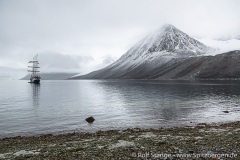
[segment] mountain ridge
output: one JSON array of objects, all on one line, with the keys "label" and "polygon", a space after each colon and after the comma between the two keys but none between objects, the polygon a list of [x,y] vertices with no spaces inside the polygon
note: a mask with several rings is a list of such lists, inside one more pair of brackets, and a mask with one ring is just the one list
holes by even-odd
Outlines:
[{"label": "mountain ridge", "polygon": [[[40,75],[42,80],[65,80],[70,78],[74,76],[75,75],[77,75],[77,73],[67,73],[57,72],[54,72],[50,73],[41,73]],[[21,80],[29,80],[31,75],[29,74],[25,76],[20,79]]]},{"label": "mountain ridge", "polygon": [[[196,72],[192,70],[197,66],[201,66],[203,62],[207,64],[207,61],[212,61],[212,56],[204,56],[209,52],[213,51],[213,49],[205,45],[197,40],[192,38],[172,25],[164,25],[161,29],[156,32],[151,33],[137,43],[132,47],[123,55],[115,62],[108,66],[104,68],[90,73],[85,75],[75,77],[72,79],[195,79],[193,78],[199,79],[204,77],[196,77],[197,73],[202,69],[197,68],[200,70]],[[188,69],[181,70],[179,67],[187,67],[188,65]],[[187,76],[190,72],[194,74],[190,76]],[[217,56],[218,58],[222,56]]]}]

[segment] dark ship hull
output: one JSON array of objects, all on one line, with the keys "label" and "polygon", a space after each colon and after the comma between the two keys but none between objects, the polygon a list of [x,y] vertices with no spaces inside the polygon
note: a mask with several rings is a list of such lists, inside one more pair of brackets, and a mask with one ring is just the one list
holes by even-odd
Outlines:
[{"label": "dark ship hull", "polygon": [[28,83],[40,84],[40,79],[33,79],[35,80],[30,80],[30,82]]}]

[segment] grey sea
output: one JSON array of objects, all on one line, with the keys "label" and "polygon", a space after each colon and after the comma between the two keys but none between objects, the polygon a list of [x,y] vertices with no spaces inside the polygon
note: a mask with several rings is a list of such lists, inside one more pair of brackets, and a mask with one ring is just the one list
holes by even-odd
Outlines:
[{"label": "grey sea", "polygon": [[[240,120],[240,81],[166,81],[122,80],[80,80],[46,81],[42,80],[40,85],[29,84],[26,80],[0,80],[0,137],[7,137],[21,135],[35,135],[40,134],[70,132],[76,131],[89,132],[100,130],[122,129],[139,127],[142,128],[152,128],[182,126],[191,126],[200,123],[220,123]],[[88,116],[92,116],[96,119],[93,124],[89,125],[85,120]]]}]

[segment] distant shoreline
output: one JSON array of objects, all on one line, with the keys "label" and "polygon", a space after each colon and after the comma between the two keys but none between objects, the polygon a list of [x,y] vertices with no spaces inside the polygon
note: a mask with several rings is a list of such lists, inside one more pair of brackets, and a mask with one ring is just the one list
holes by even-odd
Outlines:
[{"label": "distant shoreline", "polygon": [[169,128],[147,129],[134,128],[123,130],[117,130],[99,131],[91,133],[78,132],[54,135],[50,134],[46,134],[35,136],[24,137],[19,136],[0,139],[0,159],[10,158],[51,159],[66,158],[74,159],[83,158],[87,159],[98,158],[144,158],[140,156],[148,156],[148,158],[156,158],[156,156],[173,156],[171,157],[187,154],[190,156],[204,156],[208,155],[210,157],[202,157],[208,159],[215,158],[212,156],[226,156],[220,158],[229,159],[229,156],[240,157],[239,143],[240,135],[240,121],[236,121],[220,124],[210,124],[202,123],[198,124],[194,127],[177,127]]},{"label": "distant shoreline", "polygon": [[[240,81],[240,78],[228,78],[212,79],[74,79],[69,78],[65,79],[42,79],[42,81],[49,80],[64,80],[69,81],[73,80],[71,81],[84,80],[127,80],[132,81],[136,80],[136,81],[140,80],[145,81]],[[26,81],[29,79],[13,79],[16,80]],[[7,79],[0,79],[1,80],[9,80]]]},{"label": "distant shoreline", "polygon": [[151,81],[233,81],[231,80],[235,81],[240,80],[240,78],[221,78],[219,79],[64,79],[67,80],[75,80],[73,81],[78,80],[133,80],[131,81],[136,80]]}]

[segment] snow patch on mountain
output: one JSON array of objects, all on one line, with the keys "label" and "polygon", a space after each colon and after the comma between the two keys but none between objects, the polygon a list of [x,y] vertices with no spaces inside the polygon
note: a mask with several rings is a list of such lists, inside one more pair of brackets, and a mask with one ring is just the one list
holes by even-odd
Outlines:
[{"label": "snow patch on mountain", "polygon": [[236,39],[240,40],[240,34],[236,36],[235,39]]},{"label": "snow patch on mountain", "polygon": [[211,52],[206,52],[206,56],[210,55],[214,56],[215,55],[220,54],[231,51],[236,50],[240,50],[240,40],[236,39],[224,40],[226,41],[219,40],[215,40],[207,38],[202,38],[200,39],[201,38],[197,39],[199,41],[215,49]]},{"label": "snow patch on mountain", "polygon": [[170,52],[175,52],[182,56],[186,56],[193,55],[191,56],[202,54],[206,52],[209,48],[200,42],[192,38],[186,34],[179,30],[174,26],[169,24],[167,24],[162,27],[162,28],[155,32],[150,33],[147,37],[140,41],[129,50],[128,53],[132,55],[136,55],[148,53],[165,51]]}]

